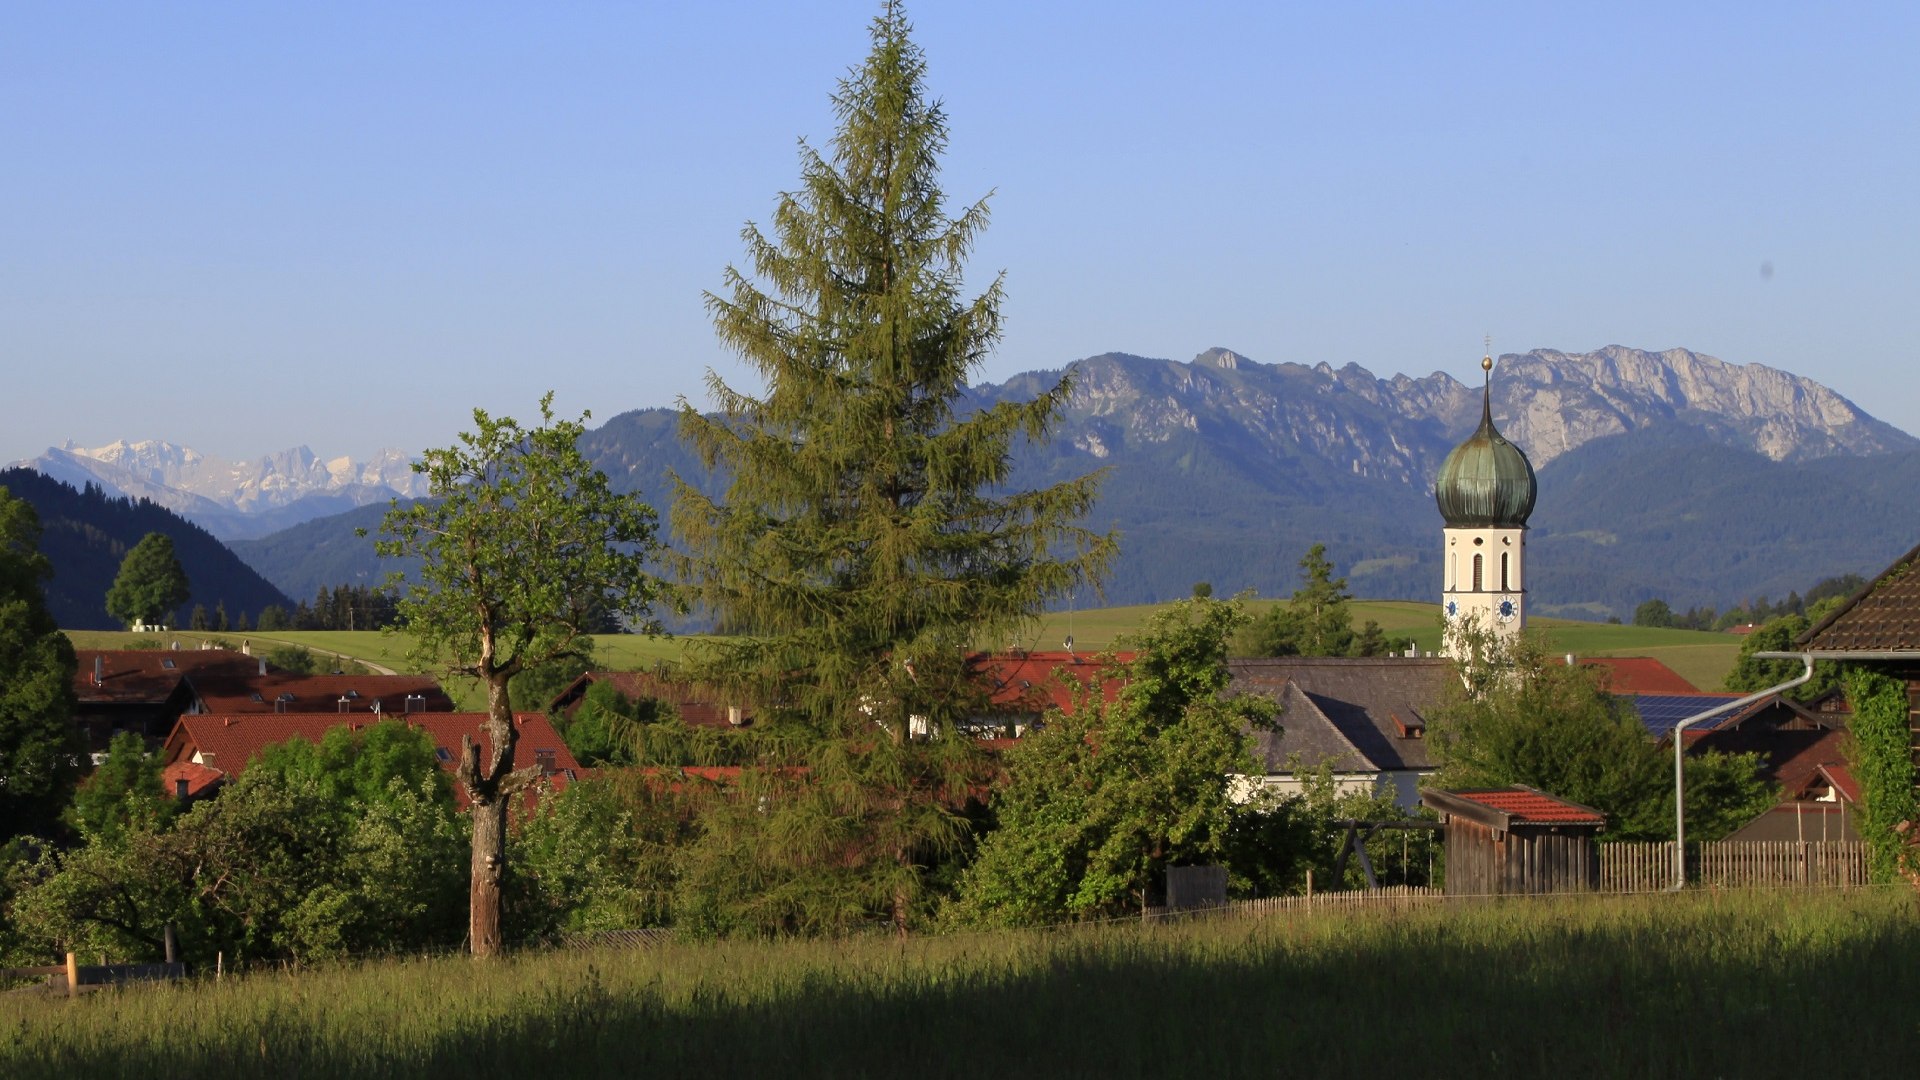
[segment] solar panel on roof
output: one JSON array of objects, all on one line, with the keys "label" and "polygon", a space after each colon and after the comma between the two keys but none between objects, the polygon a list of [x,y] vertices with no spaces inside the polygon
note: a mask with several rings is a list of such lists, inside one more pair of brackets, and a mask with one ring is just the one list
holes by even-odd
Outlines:
[{"label": "solar panel on roof", "polygon": [[[1737,699],[1723,695],[1630,695],[1628,700],[1650,734],[1657,738],[1667,737],[1682,720],[1723,705]],[[1691,726],[1688,730],[1710,730],[1730,719],[1730,715],[1723,715]]]}]

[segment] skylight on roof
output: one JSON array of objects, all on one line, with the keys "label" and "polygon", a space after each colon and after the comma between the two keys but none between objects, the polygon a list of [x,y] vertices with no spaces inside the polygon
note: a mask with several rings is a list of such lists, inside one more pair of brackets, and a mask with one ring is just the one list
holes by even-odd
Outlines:
[{"label": "skylight on roof", "polygon": [[176,668],[176,662],[171,658],[162,658],[162,667],[165,669],[171,670]]}]

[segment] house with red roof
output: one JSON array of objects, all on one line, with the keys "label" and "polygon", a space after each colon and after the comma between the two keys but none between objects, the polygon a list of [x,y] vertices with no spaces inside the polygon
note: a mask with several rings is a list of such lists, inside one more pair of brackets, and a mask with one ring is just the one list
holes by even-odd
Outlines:
[{"label": "house with red roof", "polygon": [[[1014,651],[1006,653],[978,653],[968,656],[969,674],[987,697],[983,711],[962,722],[962,727],[977,737],[990,741],[1021,736],[1050,709],[1071,710],[1075,705],[1079,682],[1094,682],[1109,703],[1117,697],[1120,681],[1101,677],[1114,673],[1114,665],[1131,661],[1133,653],[1090,656],[1069,651]],[[609,684],[630,700],[655,699],[672,705],[683,721],[692,726],[720,729],[750,728],[762,714],[758,704],[734,698],[718,688],[677,678],[668,670],[648,672],[585,672],[550,701],[549,713],[572,717],[592,684]]]},{"label": "house with red roof", "polygon": [[1659,660],[1651,657],[1569,657],[1570,661],[1582,667],[1599,671],[1602,687],[1617,695],[1652,694],[1699,694],[1700,690]]},{"label": "house with red roof", "polygon": [[243,675],[255,669],[256,660],[241,653],[215,649],[180,650],[176,649],[79,649],[73,687],[77,703],[74,719],[86,734],[91,750],[103,752],[115,733],[134,732],[154,743],[165,737],[179,716],[193,707],[193,693],[187,681],[191,675]]},{"label": "house with red roof", "polygon": [[[439,765],[450,772],[457,768],[465,737],[471,737],[479,746],[483,756],[491,752],[491,742],[484,729],[485,713],[423,712],[385,717],[371,713],[292,713],[256,712],[233,714],[189,714],[179,718],[162,751],[163,774],[169,793],[180,799],[211,795],[225,779],[239,775],[268,746],[298,737],[317,744],[332,728],[361,729],[385,719],[399,719],[431,736]],[[549,788],[559,791],[585,773],[548,719],[540,713],[518,713],[513,718],[518,731],[516,765],[538,765]],[[464,809],[467,797],[456,783],[455,796]]]},{"label": "house with red roof", "polygon": [[638,672],[591,671],[581,674],[549,702],[548,713],[572,717],[584,699],[588,688],[596,684],[608,684],[629,700],[653,699],[672,705],[682,720],[690,726],[720,729],[735,729],[753,726],[759,711],[752,703],[734,700],[718,688],[677,678],[665,671]]},{"label": "house with red roof", "polygon": [[259,712],[297,713],[352,712],[386,714],[453,711],[454,704],[434,677],[420,675],[336,674],[308,675],[270,669],[264,660],[254,669],[239,674],[223,671],[192,675],[187,679],[192,696],[188,714],[235,714]]}]

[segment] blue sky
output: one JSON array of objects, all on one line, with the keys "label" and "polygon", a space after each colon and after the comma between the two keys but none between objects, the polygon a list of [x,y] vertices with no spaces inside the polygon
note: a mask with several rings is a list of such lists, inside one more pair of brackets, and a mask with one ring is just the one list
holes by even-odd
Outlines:
[{"label": "blue sky", "polygon": [[[1499,350],[1683,347],[1814,376],[1905,430],[1920,432],[1920,297],[1920,19],[1912,5],[1069,3],[926,0],[908,5],[953,131],[943,184],[956,206],[992,191],[993,222],[970,264],[979,281],[1005,271],[1007,332],[983,379],[1115,350],[1184,359],[1217,344],[1262,361],[1357,363],[1379,374],[1474,373],[1484,333]],[[743,254],[738,232],[798,181],[797,138],[826,143],[834,81],[863,56],[875,3],[93,4],[20,0],[0,10],[0,353],[8,401],[0,462],[58,443],[161,438],[240,458],[305,443],[324,455],[446,444],[477,406],[526,418],[549,387],[562,411],[616,412],[704,397],[703,372],[745,379],[713,337],[701,298]]]}]

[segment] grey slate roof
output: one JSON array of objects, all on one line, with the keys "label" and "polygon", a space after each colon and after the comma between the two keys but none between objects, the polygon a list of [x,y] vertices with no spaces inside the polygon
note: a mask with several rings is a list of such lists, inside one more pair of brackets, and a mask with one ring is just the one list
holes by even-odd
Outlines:
[{"label": "grey slate roof", "polygon": [[1452,661],[1441,658],[1317,658],[1231,659],[1232,691],[1268,696],[1281,704],[1281,734],[1256,733],[1255,748],[1272,773],[1283,772],[1288,755],[1298,753],[1306,766],[1330,765],[1337,771],[1425,771],[1435,767],[1424,738],[1403,738],[1396,717],[1403,723],[1424,725],[1426,712],[1441,702],[1451,681],[1457,678]]}]

